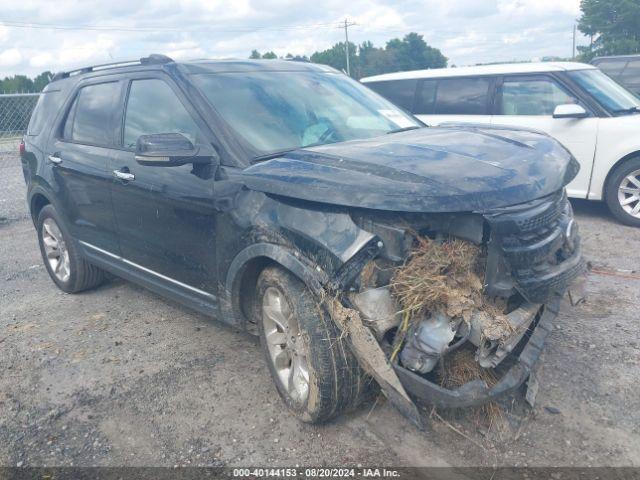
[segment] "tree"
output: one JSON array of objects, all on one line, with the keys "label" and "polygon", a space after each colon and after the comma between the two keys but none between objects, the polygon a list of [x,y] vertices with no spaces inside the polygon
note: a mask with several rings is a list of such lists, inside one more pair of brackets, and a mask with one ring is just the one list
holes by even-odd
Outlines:
[{"label": "tree", "polygon": [[12,77],[6,77],[2,80],[0,80],[0,92],[9,93],[32,92],[40,92],[49,82],[53,75],[50,71],[46,71],[36,76],[33,80],[25,75],[15,75]]},{"label": "tree", "polygon": [[582,14],[578,24],[578,29],[583,33],[591,38],[591,44],[587,47],[578,47],[581,61],[589,61],[595,56],[628,54],[640,52],[640,0],[581,0],[580,7]]},{"label": "tree", "polygon": [[432,68],[442,68],[447,66],[447,58],[443,56],[439,50],[427,45],[422,36],[413,32],[408,34],[401,40],[397,39],[393,39],[387,42],[386,49],[389,55],[390,67],[395,71],[401,71]]},{"label": "tree", "polygon": [[[409,33],[402,39],[393,39],[388,41],[384,49],[375,47],[370,41],[365,41],[359,46],[349,43],[350,58],[349,56],[351,74],[356,78],[383,73],[410,70],[447,67],[447,59],[439,50],[426,44],[422,36],[416,33]],[[326,64],[340,70],[346,70],[345,42],[339,42],[329,49],[314,53],[311,57],[311,62]]]},{"label": "tree", "polygon": [[[345,53],[346,43],[340,41],[329,49],[312,54],[310,58],[311,62],[328,65],[341,71],[346,71],[346,55]],[[352,72],[356,71],[358,66],[357,49],[357,45],[349,41],[349,55],[350,69]]]},{"label": "tree", "polygon": [[261,55],[259,51],[254,49],[251,53],[249,58],[252,59],[276,59],[278,58],[276,54],[272,51],[267,52]]}]

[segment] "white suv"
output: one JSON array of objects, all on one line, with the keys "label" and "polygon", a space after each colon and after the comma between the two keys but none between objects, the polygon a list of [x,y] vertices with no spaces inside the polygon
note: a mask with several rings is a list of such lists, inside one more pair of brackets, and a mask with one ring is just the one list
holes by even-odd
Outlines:
[{"label": "white suv", "polygon": [[515,126],[543,131],[559,140],[575,157],[581,165],[580,172],[566,188],[570,197],[606,201],[612,212],[621,222],[640,227],[640,100],[592,65],[565,62],[510,64],[401,72],[369,77],[360,81],[431,126],[447,122],[466,122]]}]

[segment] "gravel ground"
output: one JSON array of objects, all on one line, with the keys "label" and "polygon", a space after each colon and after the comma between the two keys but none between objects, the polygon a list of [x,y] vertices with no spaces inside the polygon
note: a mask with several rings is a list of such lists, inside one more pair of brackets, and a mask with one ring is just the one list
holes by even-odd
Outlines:
[{"label": "gravel ground", "polygon": [[290,417],[276,393],[256,340],[123,281],[114,279],[95,291],[69,296],[56,289],[42,266],[32,225],[27,217],[22,176],[17,158],[0,156],[0,358],[0,465],[61,466],[65,465],[134,466],[217,465],[315,465],[474,466],[478,465],[581,466],[640,466],[640,335],[638,327],[640,273],[630,271],[640,266],[640,230],[618,225],[600,204],[574,202],[586,255],[594,267],[586,282],[588,301],[576,307],[565,304],[541,361],[540,390],[533,410],[518,397],[505,402],[503,415],[492,426],[470,414],[440,412],[441,418],[426,411],[426,431],[417,431],[382,398],[325,426],[307,426]]}]

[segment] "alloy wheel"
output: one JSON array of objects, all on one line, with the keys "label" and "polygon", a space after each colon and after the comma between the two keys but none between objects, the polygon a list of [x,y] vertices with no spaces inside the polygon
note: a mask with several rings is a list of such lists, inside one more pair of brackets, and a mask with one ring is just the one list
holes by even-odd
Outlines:
[{"label": "alloy wheel", "polygon": [[620,205],[625,212],[635,218],[640,218],[640,168],[630,173],[623,178],[618,189],[618,200]]},{"label": "alloy wheel", "polygon": [[264,332],[270,359],[281,382],[292,399],[298,403],[303,403],[307,399],[309,392],[309,375],[306,348],[302,341],[299,326],[283,293],[277,287],[268,287],[264,293],[262,301],[262,315]]},{"label": "alloy wheel", "polygon": [[42,239],[44,247],[46,259],[52,271],[58,280],[62,282],[68,281],[70,274],[70,266],[69,253],[65,242],[59,227],[53,218],[46,218],[43,223],[42,230]]}]

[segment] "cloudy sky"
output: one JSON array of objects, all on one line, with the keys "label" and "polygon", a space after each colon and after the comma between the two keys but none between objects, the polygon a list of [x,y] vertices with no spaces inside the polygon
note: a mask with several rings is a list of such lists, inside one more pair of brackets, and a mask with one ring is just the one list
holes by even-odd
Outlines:
[{"label": "cloudy sky", "polygon": [[[370,39],[376,45],[383,45],[386,40],[414,31],[423,35],[427,43],[438,48],[457,66],[482,62],[535,59],[545,56],[571,56],[572,28],[579,15],[579,0],[322,0],[112,0],[103,2],[59,0],[19,0],[0,12],[0,77],[17,73],[33,75],[45,70],[55,71],[88,64],[140,57],[151,52],[164,53],[176,59],[247,57],[252,49],[272,50],[279,54],[310,54],[344,39],[344,31],[336,27],[346,18],[357,24],[349,29],[350,39],[357,43]],[[587,41],[578,34],[578,45]]]}]

